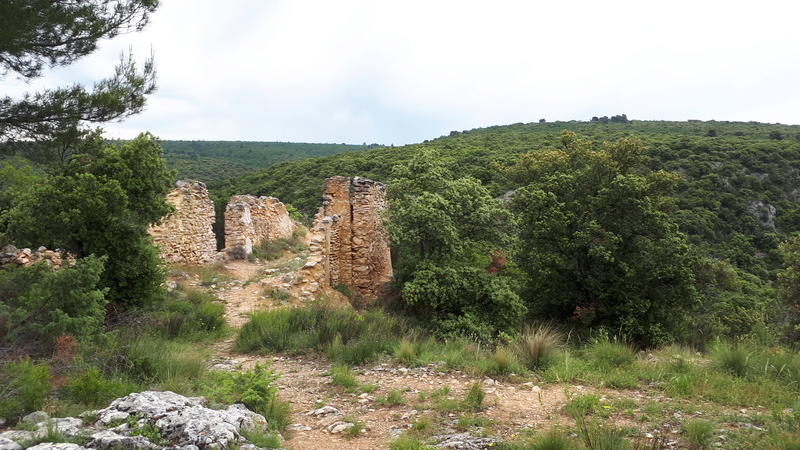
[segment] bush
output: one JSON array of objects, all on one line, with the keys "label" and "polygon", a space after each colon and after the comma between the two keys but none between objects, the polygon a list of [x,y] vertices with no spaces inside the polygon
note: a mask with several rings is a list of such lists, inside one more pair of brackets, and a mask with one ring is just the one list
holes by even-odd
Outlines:
[{"label": "bush", "polygon": [[0,321],[10,324],[4,336],[0,337],[5,342],[23,342],[33,340],[46,343],[45,347],[50,349],[54,339],[63,334],[69,334],[83,340],[88,340],[96,335],[105,318],[105,307],[107,303],[104,290],[97,288],[106,258],[90,256],[77,261],[74,267],[64,269],[54,272],[43,262],[30,267],[8,268],[0,270],[0,296],[3,300],[0,304]]},{"label": "bush", "polygon": [[7,363],[0,374],[0,417],[7,418],[17,418],[25,414],[41,409],[51,388],[50,367],[45,363],[35,363],[27,358],[17,362]]},{"label": "bush", "polygon": [[252,370],[241,372],[211,372],[203,381],[198,392],[213,402],[227,404],[242,403],[250,410],[263,415],[268,420],[268,429],[272,431],[281,431],[290,423],[290,412],[288,403],[278,400],[276,396],[277,388],[273,385],[279,376],[264,366],[257,364]]},{"label": "bush", "polygon": [[77,402],[90,407],[97,407],[106,404],[112,400],[118,398],[123,397],[131,393],[140,390],[140,386],[133,383],[109,379],[103,376],[99,369],[95,367],[89,367],[82,372],[67,379],[64,389],[68,397]]},{"label": "bush", "polygon": [[164,323],[161,327],[168,338],[201,339],[218,338],[226,334],[228,329],[224,316],[225,309],[224,304],[220,302],[216,296],[196,290],[174,291],[174,296],[172,300],[164,305],[163,319]]},{"label": "bush", "polygon": [[418,310],[417,315],[441,337],[452,337],[469,335],[485,341],[490,341],[501,332],[517,329],[526,311],[526,307],[520,298],[513,290],[508,279],[487,272],[484,268],[454,265],[450,266],[437,264],[430,261],[426,261],[420,264],[402,289],[403,299],[414,308]]}]

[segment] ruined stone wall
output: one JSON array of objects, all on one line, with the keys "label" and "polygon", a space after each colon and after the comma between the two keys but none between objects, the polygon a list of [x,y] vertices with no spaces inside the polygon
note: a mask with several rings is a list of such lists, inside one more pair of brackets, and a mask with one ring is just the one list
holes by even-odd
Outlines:
[{"label": "ruined stone wall", "polygon": [[305,275],[318,285],[327,286],[345,285],[356,288],[366,298],[376,298],[393,275],[387,233],[381,225],[380,212],[387,207],[384,184],[356,176],[352,181],[348,178],[337,176],[326,180],[322,206],[317,214],[309,236],[309,257],[303,269]]},{"label": "ruined stone wall", "polygon": [[245,254],[251,254],[253,246],[265,241],[272,241],[282,238],[290,238],[294,228],[294,224],[289,215],[284,204],[274,197],[257,197],[249,195],[237,195],[232,197],[226,208],[225,215],[225,242],[226,250],[243,249]]},{"label": "ruined stone wall", "polygon": [[73,266],[76,261],[75,255],[59,249],[54,250],[49,250],[44,247],[39,247],[35,252],[28,248],[19,249],[9,244],[0,251],[0,269],[7,264],[18,266],[30,266],[44,260],[52,270],[59,270],[65,267]]},{"label": "ruined stone wall", "polygon": [[207,264],[217,260],[216,240],[212,228],[215,218],[214,206],[208,195],[207,189],[204,183],[191,180],[176,181],[176,188],[167,195],[166,201],[174,205],[176,209],[174,213],[163,221],[162,225],[150,227],[148,231],[152,237],[155,245],[161,247],[161,256],[169,263],[196,264]]}]

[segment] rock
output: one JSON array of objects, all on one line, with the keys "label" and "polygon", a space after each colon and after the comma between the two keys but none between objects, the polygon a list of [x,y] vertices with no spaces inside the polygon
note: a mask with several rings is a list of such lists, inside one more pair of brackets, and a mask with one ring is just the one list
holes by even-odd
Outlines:
[{"label": "rock", "polygon": [[161,447],[154,444],[143,436],[125,436],[109,430],[106,430],[91,434],[92,440],[86,445],[90,448],[103,450],[120,449],[157,449]]},{"label": "rock", "polygon": [[337,421],[327,427],[326,429],[329,433],[334,434],[340,434],[351,428],[356,426],[352,423],[341,421]]},{"label": "rock", "polygon": [[312,430],[312,427],[303,425],[301,424],[291,424],[286,427],[286,430],[293,431],[308,431]]},{"label": "rock", "polygon": [[317,417],[332,415],[341,415],[340,411],[334,407],[330,406],[323,406],[321,408],[307,412],[306,415]]},{"label": "rock", "polygon": [[101,422],[106,423],[108,417],[115,416],[121,412],[139,416],[148,423],[152,424],[160,430],[163,437],[175,445],[182,446],[192,445],[202,448],[221,446],[226,447],[230,444],[241,440],[240,429],[266,428],[267,422],[264,417],[250,411],[242,405],[233,405],[224,410],[212,410],[203,406],[204,399],[200,397],[185,397],[172,392],[145,391],[140,393],[131,394],[115,401],[107,408],[97,412]]},{"label": "rock", "polygon": [[27,448],[30,450],[83,450],[87,448],[85,447],[71,443],[42,443],[35,446]]},{"label": "rock", "polygon": [[23,447],[16,442],[10,439],[2,437],[0,437],[0,450],[23,450]]},{"label": "rock", "polygon": [[437,443],[435,447],[440,448],[444,448],[464,450],[482,450],[490,448],[498,441],[494,438],[482,437],[476,437],[463,432],[449,435],[437,436],[430,438]]},{"label": "rock", "polygon": [[26,424],[37,424],[45,421],[50,418],[49,414],[43,411],[37,411],[29,414],[23,417],[19,422]]}]

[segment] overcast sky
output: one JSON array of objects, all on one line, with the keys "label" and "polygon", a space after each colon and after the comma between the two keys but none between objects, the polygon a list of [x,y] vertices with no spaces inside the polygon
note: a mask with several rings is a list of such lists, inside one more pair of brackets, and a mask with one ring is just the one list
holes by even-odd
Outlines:
[{"label": "overcast sky", "polygon": [[[770,1],[702,0],[645,1],[641,0],[494,0],[490,1],[402,0],[164,0],[145,31],[103,42],[100,51],[25,88],[80,81],[88,83],[111,74],[120,52],[132,47],[135,58],[144,59],[153,48],[158,67],[158,91],[149,98],[147,111],[124,122],[104,125],[112,137],[130,138],[146,130],[164,139],[288,141],[300,142],[408,144],[434,138],[454,130],[545,120],[588,120],[593,116],[625,114],[632,120],[724,120],[800,124],[800,3],[795,0]],[[6,93],[17,94],[21,88],[11,79],[5,79]]]}]

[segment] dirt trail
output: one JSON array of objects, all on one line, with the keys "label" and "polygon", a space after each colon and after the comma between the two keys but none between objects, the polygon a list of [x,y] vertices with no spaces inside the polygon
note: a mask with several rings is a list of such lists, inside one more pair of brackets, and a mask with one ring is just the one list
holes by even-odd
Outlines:
[{"label": "dirt trail", "polygon": [[[481,383],[486,394],[483,411],[473,415],[472,419],[483,419],[491,428],[488,434],[499,439],[506,440],[525,430],[546,429],[558,424],[569,424],[570,420],[562,411],[566,400],[564,386],[539,386],[533,382],[511,383],[466,375],[459,371],[442,372],[434,366],[409,368],[386,362],[369,364],[355,369],[360,386],[373,385],[375,389],[368,393],[347,393],[341,387],[333,385],[329,373],[331,363],[325,359],[306,357],[264,357],[233,353],[232,349],[234,338],[216,344],[215,369],[225,370],[250,369],[256,364],[268,363],[275,372],[282,374],[279,383],[279,397],[291,404],[292,424],[286,433],[285,447],[292,449],[386,449],[391,440],[410,428],[415,421],[425,422],[425,417],[444,414],[448,423],[436,430],[436,434],[448,434],[468,431],[457,422],[465,413],[456,410],[449,413],[435,410],[430,395],[450,389],[442,398],[456,400],[465,398],[467,387],[474,383]],[[266,270],[287,262],[283,260],[267,264],[257,264],[244,261],[232,261],[226,264],[226,271],[234,280],[211,288],[226,304],[226,320],[233,328],[239,328],[246,322],[248,314],[256,310],[290,306],[292,302],[279,302],[265,295],[265,288],[272,284],[271,279],[279,280],[280,275],[266,275]],[[342,433],[330,433],[330,426],[345,416],[358,418],[365,426],[357,437],[345,437]],[[380,401],[392,391],[402,392],[402,404],[392,406]],[[331,415],[312,415],[321,406],[333,406],[340,414]],[[602,394],[597,389],[571,385],[571,392]],[[475,435],[476,429],[472,427],[468,429]]]}]

